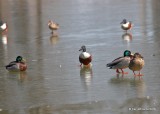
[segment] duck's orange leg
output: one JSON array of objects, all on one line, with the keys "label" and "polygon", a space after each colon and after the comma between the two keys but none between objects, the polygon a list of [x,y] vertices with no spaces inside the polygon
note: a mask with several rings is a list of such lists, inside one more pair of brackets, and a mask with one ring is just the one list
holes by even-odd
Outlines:
[{"label": "duck's orange leg", "polygon": [[143,76],[143,74],[141,74],[140,70],[139,73],[137,76]]},{"label": "duck's orange leg", "polygon": [[117,74],[118,73],[122,73],[118,70],[120,69],[116,69]]},{"label": "duck's orange leg", "polygon": [[133,71],[134,76],[136,76],[136,73]]},{"label": "duck's orange leg", "polygon": [[121,70],[123,75],[124,74],[128,74],[128,72],[124,72],[122,68]]},{"label": "duck's orange leg", "polygon": [[143,76],[143,73],[142,75],[140,71],[139,70],[139,74],[136,74],[133,70],[134,76]]}]

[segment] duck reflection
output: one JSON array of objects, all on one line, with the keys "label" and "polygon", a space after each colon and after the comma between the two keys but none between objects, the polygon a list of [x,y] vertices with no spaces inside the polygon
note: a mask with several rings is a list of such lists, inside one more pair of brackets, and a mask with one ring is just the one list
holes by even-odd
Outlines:
[{"label": "duck reflection", "polygon": [[130,81],[131,88],[132,86],[135,90],[137,97],[138,98],[144,98],[145,97],[146,89],[146,85],[143,79],[139,80],[140,79],[134,79]]},{"label": "duck reflection", "polygon": [[2,34],[0,35],[3,45],[7,45],[8,40],[8,36],[6,34]]},{"label": "duck reflection", "polygon": [[57,44],[57,43],[59,39],[58,35],[56,35],[52,34],[50,37],[50,43],[53,45]]},{"label": "duck reflection", "polygon": [[146,89],[146,85],[143,79],[140,80],[138,79],[126,77],[125,78],[123,77],[113,77],[115,78],[111,78],[110,81],[111,83],[117,85],[118,86],[122,86],[122,85],[126,86],[124,87],[126,90],[127,91],[128,86],[131,90],[132,88],[131,94],[133,91],[133,94],[135,94],[137,98],[144,98],[145,97]]},{"label": "duck reflection", "polygon": [[87,88],[91,85],[91,81],[93,76],[92,69],[91,67],[81,67],[80,72],[81,81],[85,84],[86,89]]},{"label": "duck reflection", "polygon": [[116,75],[117,79],[124,78],[124,74],[119,73],[117,74]]},{"label": "duck reflection", "polygon": [[27,73],[25,72],[9,72],[8,76],[9,74],[9,78],[16,79],[20,82],[22,83],[23,82],[26,80],[27,80]]},{"label": "duck reflection", "polygon": [[135,94],[135,97],[127,99],[124,102],[120,107],[121,107],[121,109],[128,107],[131,108],[129,107],[140,108],[146,107],[144,108],[148,107],[152,107],[152,110],[156,110],[154,109],[157,108],[156,103],[152,97],[146,95],[146,85],[144,81],[142,80],[134,80],[134,79],[130,81],[130,83],[132,90],[131,92],[134,92],[131,94]]},{"label": "duck reflection", "polygon": [[132,39],[132,34],[130,33],[125,33],[122,35],[122,39],[125,41],[130,42]]},{"label": "duck reflection", "polygon": [[123,84],[121,85],[125,84],[129,84],[130,83],[130,79],[126,77],[125,78],[123,74],[117,74],[116,77],[111,78],[110,81],[113,85],[113,83],[116,84]]}]

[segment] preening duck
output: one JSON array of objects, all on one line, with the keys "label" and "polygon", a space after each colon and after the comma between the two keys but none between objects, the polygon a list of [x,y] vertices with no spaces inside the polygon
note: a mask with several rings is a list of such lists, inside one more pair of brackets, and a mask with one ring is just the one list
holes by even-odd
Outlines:
[{"label": "preening duck", "polygon": [[[123,69],[128,68],[130,62],[132,58],[132,56],[131,51],[127,50],[124,51],[124,56],[116,58],[116,59],[106,65],[108,67],[111,69],[116,69],[116,71],[117,73],[128,74],[128,72],[124,72]],[[119,70],[119,69],[122,71],[121,73]]]},{"label": "preening duck", "polygon": [[[135,53],[132,60],[131,60],[129,65],[129,69],[133,71],[135,77],[136,76],[142,76],[144,75],[140,73],[142,72],[140,72],[143,67],[145,63],[143,58],[141,54],[137,53]],[[139,71],[139,74],[135,74],[135,71]]]},{"label": "preening duck", "polygon": [[131,29],[133,25],[131,21],[127,21],[126,19],[122,19],[124,20],[119,24],[121,24],[121,28],[127,32],[127,30],[130,30]]},{"label": "preening duck", "polygon": [[80,50],[78,50],[83,52],[79,55],[79,60],[81,64],[80,65],[80,66],[84,65],[85,66],[90,66],[91,60],[92,62],[92,58],[91,53],[90,55],[87,51],[86,53],[86,46],[82,46]]},{"label": "preening duck", "polygon": [[25,71],[27,69],[27,65],[25,59],[24,60],[22,56],[17,56],[16,61],[13,61],[9,63],[9,64],[5,66],[8,71]]}]

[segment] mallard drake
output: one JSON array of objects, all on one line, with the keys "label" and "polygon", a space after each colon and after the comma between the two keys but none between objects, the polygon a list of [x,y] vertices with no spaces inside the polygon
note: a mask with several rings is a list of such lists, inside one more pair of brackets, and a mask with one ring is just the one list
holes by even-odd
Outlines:
[{"label": "mallard drake", "polygon": [[9,64],[5,66],[8,71],[25,71],[27,68],[26,62],[25,59],[24,60],[22,56],[17,56],[16,61],[13,61],[9,63]]},{"label": "mallard drake", "polygon": [[[131,60],[129,65],[129,69],[132,70],[135,76],[139,76],[143,76],[143,74],[141,74],[140,70],[142,69],[145,63],[143,57],[142,58],[141,54],[137,53],[135,53],[132,60]],[[135,72],[135,71],[139,71],[139,74],[136,75]]]},{"label": "mallard drake", "polygon": [[5,22],[1,21],[0,22],[0,31],[2,32],[7,31],[8,26],[7,25]]},{"label": "mallard drake", "polygon": [[56,23],[50,20],[48,22],[48,26],[49,28],[52,32],[53,35],[54,31],[59,29],[59,24]]},{"label": "mallard drake", "polygon": [[92,62],[92,58],[91,53],[90,55],[87,51],[86,53],[86,46],[81,46],[81,48],[82,49],[78,50],[83,52],[79,55],[79,60],[81,64],[80,65],[81,67],[83,63],[84,66],[90,66],[91,60]]},{"label": "mallard drake", "polygon": [[[111,62],[106,65],[108,67],[111,69],[116,69],[117,74],[118,73],[127,74],[129,73],[123,71],[123,69],[128,68],[131,58],[132,60],[132,55],[131,51],[127,50],[124,51],[124,56],[117,58]],[[119,70],[119,69],[122,71],[121,73]]]},{"label": "mallard drake", "polygon": [[127,30],[130,30],[131,29],[133,25],[131,21],[127,21],[126,19],[122,19],[124,20],[119,24],[121,24],[121,28],[127,32]]}]

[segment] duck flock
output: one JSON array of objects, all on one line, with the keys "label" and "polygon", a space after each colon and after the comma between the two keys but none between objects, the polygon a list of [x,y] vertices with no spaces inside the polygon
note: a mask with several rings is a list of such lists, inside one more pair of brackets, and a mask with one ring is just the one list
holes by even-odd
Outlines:
[{"label": "duck flock", "polygon": [[[136,52],[137,53],[132,53],[131,51],[127,50],[125,50],[123,56],[117,58],[105,65],[110,69],[115,69],[116,71],[116,73],[121,73],[122,75],[127,74],[129,73],[127,72],[125,72],[124,69],[128,68],[132,71],[133,71],[134,76],[143,76],[143,74],[141,74],[141,70],[143,67],[145,63],[143,57],[140,53]],[[25,71],[27,70],[27,66],[26,61],[22,56],[17,56],[16,60],[11,62],[7,65],[4,67],[9,71],[19,71],[17,72]],[[91,61],[92,63],[92,55],[86,51],[86,47],[84,44],[80,49],[81,52],[79,56],[80,67],[82,67],[91,68],[92,66]],[[48,26],[51,31],[51,32],[53,35],[57,35],[56,31],[59,29],[59,24],[56,23],[51,20],[48,21]],[[122,19],[124,20],[119,24],[121,24],[121,28],[127,33],[127,31],[131,29],[133,25],[131,21],[127,21],[126,19]],[[6,22],[0,21],[0,30],[1,34],[5,34],[8,30],[8,26]],[[138,71],[138,74],[136,74],[136,71]]]}]

